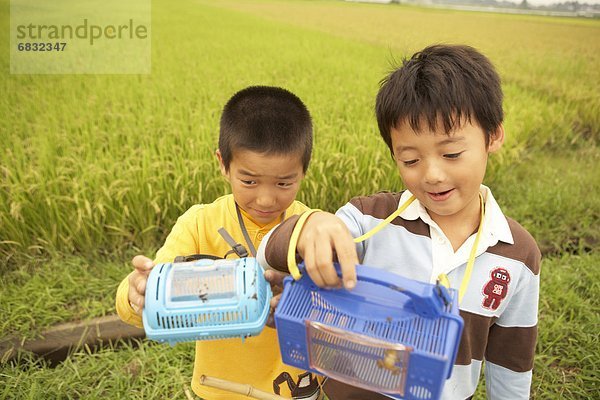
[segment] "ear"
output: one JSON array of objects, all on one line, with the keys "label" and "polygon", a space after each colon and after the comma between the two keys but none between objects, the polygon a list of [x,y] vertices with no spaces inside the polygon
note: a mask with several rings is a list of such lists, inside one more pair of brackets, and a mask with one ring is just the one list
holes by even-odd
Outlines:
[{"label": "ear", "polygon": [[215,152],[216,158],[218,159],[219,163],[219,165],[222,175],[227,177],[228,176],[228,172],[223,162],[223,159],[219,149],[218,148]]},{"label": "ear", "polygon": [[505,137],[505,133],[503,124],[500,124],[495,131],[491,133],[488,146],[488,152],[491,153],[498,151],[502,146],[504,142]]}]

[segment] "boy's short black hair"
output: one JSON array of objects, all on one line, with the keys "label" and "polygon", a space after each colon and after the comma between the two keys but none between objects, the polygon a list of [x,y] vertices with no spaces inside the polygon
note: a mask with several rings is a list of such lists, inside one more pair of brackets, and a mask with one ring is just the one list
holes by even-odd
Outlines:
[{"label": "boy's short black hair", "polygon": [[402,65],[383,79],[377,96],[375,109],[380,133],[393,155],[390,130],[407,121],[415,132],[419,132],[424,121],[430,130],[435,131],[441,121],[446,133],[450,133],[461,126],[466,121],[478,123],[486,135],[486,145],[489,144],[490,137],[503,122],[503,95],[499,76],[489,59],[472,47],[464,45],[432,45],[415,54],[409,59],[404,59]]},{"label": "boy's short black hair", "polygon": [[232,96],[223,109],[220,124],[219,147],[224,166],[228,170],[235,150],[249,150],[260,153],[285,154],[300,154],[304,173],[307,170],[312,152],[312,123],[309,111],[304,104],[296,95],[282,88],[266,86],[252,86],[241,90]]}]

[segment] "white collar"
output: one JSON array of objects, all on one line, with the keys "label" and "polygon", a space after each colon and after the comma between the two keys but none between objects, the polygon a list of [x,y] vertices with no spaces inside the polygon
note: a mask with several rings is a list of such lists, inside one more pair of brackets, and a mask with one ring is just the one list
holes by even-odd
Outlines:
[{"label": "white collar", "polygon": [[[484,185],[480,185],[480,192],[485,200],[485,212],[482,239],[486,237],[487,247],[495,245],[499,241],[514,245],[514,240],[507,220],[492,194],[490,189]],[[432,220],[424,206],[417,199],[400,214],[400,217],[406,220],[415,220],[420,218],[431,227],[433,227],[441,232],[441,230],[436,223]],[[402,194],[400,199],[399,206],[405,203],[412,195],[411,191],[405,190]]]}]

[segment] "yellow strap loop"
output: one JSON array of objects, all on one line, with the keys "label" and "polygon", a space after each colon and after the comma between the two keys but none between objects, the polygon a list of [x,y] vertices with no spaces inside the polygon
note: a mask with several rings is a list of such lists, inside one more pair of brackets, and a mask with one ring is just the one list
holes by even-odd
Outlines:
[{"label": "yellow strap loop", "polygon": [[296,280],[300,279],[301,274],[297,265],[296,260],[296,248],[300,233],[306,221],[310,215],[321,210],[317,209],[313,209],[305,212],[300,216],[292,233],[288,249],[287,259],[288,269],[293,278]]},{"label": "yellow strap loop", "polygon": [[411,197],[395,211],[383,221],[376,226],[372,229],[364,234],[354,239],[354,242],[357,243],[361,242],[369,238],[380,231],[382,229],[394,219],[398,216],[416,199],[414,195],[411,195]]}]

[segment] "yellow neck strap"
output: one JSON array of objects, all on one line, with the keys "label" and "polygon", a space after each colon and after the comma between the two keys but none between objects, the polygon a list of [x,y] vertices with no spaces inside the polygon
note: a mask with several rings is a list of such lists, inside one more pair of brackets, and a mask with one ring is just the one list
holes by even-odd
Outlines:
[{"label": "yellow neck strap", "polygon": [[[458,299],[460,305],[468,287],[470,281],[474,263],[477,250],[480,240],[481,235],[483,228],[483,224],[485,215],[484,202],[483,198],[481,194],[479,194],[480,206],[480,219],[478,228],[476,236],[470,253],[465,271],[465,273],[460,286]],[[449,280],[446,274],[440,274],[438,278],[438,282],[446,287],[450,286]]]}]

